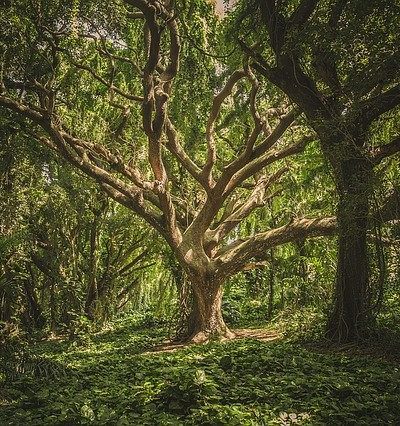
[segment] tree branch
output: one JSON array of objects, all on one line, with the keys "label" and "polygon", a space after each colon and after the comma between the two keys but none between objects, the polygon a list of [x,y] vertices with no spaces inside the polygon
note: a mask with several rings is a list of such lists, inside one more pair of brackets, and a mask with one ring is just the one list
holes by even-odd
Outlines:
[{"label": "tree branch", "polygon": [[331,12],[329,18],[328,24],[330,28],[336,31],[338,23],[349,0],[336,0],[331,9]]},{"label": "tree branch", "polygon": [[201,172],[201,168],[189,157],[183,148],[179,141],[178,135],[169,117],[166,117],[165,124],[165,131],[168,141],[166,145],[168,149],[175,157],[184,168],[191,174],[193,178],[201,184],[207,192],[210,188],[206,180],[202,176]]},{"label": "tree branch", "polygon": [[377,147],[373,149],[371,156],[374,163],[374,164],[378,164],[384,159],[399,152],[400,152],[400,136],[395,137],[391,142]]},{"label": "tree branch", "polygon": [[236,70],[230,77],[222,89],[214,98],[207,124],[206,131],[206,137],[208,150],[206,163],[202,170],[202,174],[208,183],[209,188],[213,186],[212,169],[216,160],[216,149],[214,137],[214,132],[215,122],[220,112],[223,103],[229,95],[231,95],[233,89],[237,82],[246,75],[244,70]]},{"label": "tree branch", "polygon": [[268,165],[285,158],[302,152],[310,141],[314,139],[313,137],[307,136],[294,143],[280,150],[276,150],[271,152],[266,152],[247,164],[241,169],[233,175],[226,187],[224,193],[226,195],[232,192],[236,187]]},{"label": "tree branch", "polygon": [[269,34],[270,42],[271,46],[276,54],[279,55],[283,46],[286,32],[286,23],[282,14],[279,12],[278,3],[276,0],[258,0],[257,2],[261,12],[261,16],[264,23],[267,29]]},{"label": "tree branch", "polygon": [[398,84],[385,92],[379,95],[367,100],[360,105],[359,121],[364,129],[367,129],[371,123],[385,113],[396,107],[400,104],[400,84]]},{"label": "tree branch", "polygon": [[[166,109],[172,82],[178,70],[180,47],[179,32],[174,16],[166,9],[162,3],[152,3],[142,0],[126,0],[127,3],[136,7],[143,13],[148,30],[147,38],[149,45],[147,62],[143,72],[143,80],[144,98],[142,105],[143,126],[148,139],[148,159],[155,177],[154,190],[158,196],[170,236],[177,246],[181,242],[182,236],[177,221],[175,208],[168,187],[168,175],[162,159],[162,146],[161,139],[167,116]],[[160,67],[161,47],[161,38],[162,30],[157,21],[158,15],[163,18],[170,34],[169,47],[169,64],[158,78],[155,74]],[[173,136],[173,130],[169,126],[170,136]]]},{"label": "tree branch", "polygon": [[[23,105],[0,94],[0,105],[6,108],[16,112],[29,119],[39,126],[50,136],[51,140],[43,136],[36,136],[37,140],[46,146],[56,151],[72,164],[97,181],[103,188],[107,188],[106,193],[113,192],[113,198],[118,198],[127,206],[136,212],[153,226],[157,225],[157,229],[162,228],[161,223],[161,218],[151,211],[144,205],[143,198],[143,191],[136,186],[130,186],[104,169],[93,163],[89,158],[90,148],[102,154],[106,158],[113,155],[109,153],[103,148],[97,145],[74,138],[68,134],[60,127],[55,126],[48,117],[44,117],[24,105]],[[128,167],[124,172],[130,174],[131,170]]]},{"label": "tree branch", "polygon": [[384,201],[382,206],[376,213],[374,217],[375,220],[380,223],[384,222],[388,222],[393,220],[400,219],[400,188],[396,186],[389,195]]},{"label": "tree branch", "polygon": [[333,235],[336,231],[336,217],[326,217],[328,218],[306,219],[300,219],[281,227],[265,232],[260,233],[244,240],[240,240],[228,245],[216,254],[215,260],[219,273],[223,274],[229,271],[230,274],[239,271],[241,267],[254,257],[260,256],[267,250],[273,247],[301,239],[322,236]]},{"label": "tree branch", "polygon": [[105,183],[100,183],[101,188],[103,189],[105,193],[120,204],[135,212],[141,217],[162,235],[170,245],[173,245],[173,241],[171,239],[169,234],[166,230],[162,224],[162,219],[154,214],[147,211],[142,205],[131,198],[126,196],[122,193],[116,190],[111,186]]},{"label": "tree branch", "polygon": [[129,100],[141,102],[143,101],[143,97],[124,92],[119,88],[109,83],[102,77],[97,74],[93,69],[86,65],[82,64],[79,63],[70,59],[71,64],[75,66],[76,68],[84,70],[90,73],[96,80],[100,82],[104,85],[109,88],[109,90],[114,92]]},{"label": "tree branch", "polygon": [[320,0],[303,0],[296,9],[288,20],[288,24],[291,29],[295,27],[296,28],[303,26],[309,19],[315,10]]},{"label": "tree branch", "polygon": [[251,193],[247,199],[242,204],[235,203],[232,207],[232,211],[226,215],[224,214],[219,225],[213,230],[209,230],[206,237],[207,245],[214,247],[240,223],[256,209],[265,205],[273,196],[277,195],[277,191],[266,198],[266,192],[273,184],[277,183],[284,173],[288,171],[288,167],[283,167],[273,174],[269,176],[265,175],[259,178]]}]

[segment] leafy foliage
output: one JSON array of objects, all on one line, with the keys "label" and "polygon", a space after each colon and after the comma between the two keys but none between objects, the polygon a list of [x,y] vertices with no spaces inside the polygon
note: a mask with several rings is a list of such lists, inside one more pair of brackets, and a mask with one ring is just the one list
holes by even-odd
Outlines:
[{"label": "leafy foliage", "polygon": [[400,389],[400,372],[396,365],[366,357],[340,354],[322,354],[286,341],[264,342],[248,339],[190,347],[169,352],[152,352],[151,348],[166,337],[162,328],[140,329],[131,321],[124,321],[109,331],[91,336],[95,345],[88,348],[75,347],[66,341],[42,343],[28,350],[37,367],[46,359],[48,367],[56,364],[66,372],[61,376],[39,370],[35,377],[26,374],[3,381],[3,407],[0,418],[2,424],[63,424],[208,424],[212,425],[313,424],[348,424],[369,425],[381,423],[392,424],[399,418],[398,393]]}]

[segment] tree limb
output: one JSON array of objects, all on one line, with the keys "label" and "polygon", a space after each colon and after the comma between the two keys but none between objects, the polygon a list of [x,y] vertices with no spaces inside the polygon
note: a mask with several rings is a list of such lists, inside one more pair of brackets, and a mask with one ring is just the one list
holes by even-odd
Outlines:
[{"label": "tree limb", "polygon": [[267,189],[277,182],[278,182],[282,175],[288,171],[288,167],[283,167],[273,174],[269,176],[266,175],[259,178],[258,181],[250,195],[244,202],[238,205],[238,203],[232,206],[232,211],[221,219],[220,224],[214,229],[207,232],[206,240],[208,244],[215,246],[239,224],[257,208],[264,206],[276,193],[266,198],[265,195]]},{"label": "tree limb", "polygon": [[378,164],[384,159],[399,152],[400,152],[400,136],[395,137],[391,142],[377,147],[373,149],[371,156],[374,163],[374,164]]},{"label": "tree limb", "polygon": [[230,77],[222,89],[214,98],[211,110],[209,116],[206,129],[206,137],[208,150],[207,157],[207,161],[202,170],[202,174],[211,188],[213,186],[212,169],[216,160],[216,149],[214,137],[214,132],[215,122],[220,112],[222,104],[231,93],[236,83],[246,75],[244,70],[236,70]]},{"label": "tree limb", "polygon": [[385,113],[396,107],[400,104],[400,84],[395,85],[395,86],[381,94],[365,101],[360,105],[359,121],[364,129],[367,129],[371,123]]},{"label": "tree limb", "polygon": [[296,28],[303,26],[308,20],[315,10],[320,0],[303,0],[298,6],[291,16],[288,21],[289,26],[291,29],[295,27]]},{"label": "tree limb", "polygon": [[265,251],[273,247],[301,239],[322,236],[333,235],[336,231],[336,217],[326,217],[328,218],[306,219],[300,219],[281,227],[265,232],[257,234],[244,240],[235,241],[216,254],[215,260],[217,271],[222,274],[227,272],[232,273],[231,271],[237,272],[245,264],[254,257],[258,255],[262,255]]}]

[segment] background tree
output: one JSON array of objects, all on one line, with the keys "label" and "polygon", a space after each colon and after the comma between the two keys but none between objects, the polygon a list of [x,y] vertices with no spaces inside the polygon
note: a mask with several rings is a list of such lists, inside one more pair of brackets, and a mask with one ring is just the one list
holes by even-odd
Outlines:
[{"label": "background tree", "polygon": [[110,200],[91,183],[79,176],[69,166],[46,150],[35,149],[14,130],[3,126],[5,138],[0,150],[2,168],[0,172],[1,191],[0,206],[2,213],[0,220],[1,231],[0,248],[1,252],[0,269],[0,321],[19,323],[27,330],[41,329],[46,325],[53,331],[68,327],[80,316],[85,315],[99,324],[112,318],[115,313],[136,304],[144,282],[146,270],[158,260],[156,254],[150,261],[151,254],[157,245],[156,241],[149,242],[141,224],[125,213],[123,208]]},{"label": "background tree", "polygon": [[[399,36],[397,25],[400,15],[399,5],[395,2],[385,1],[328,1],[311,0],[280,2],[272,0],[244,2],[238,10],[236,21],[241,23],[246,40],[240,40],[243,50],[253,58],[253,67],[283,91],[293,102],[297,104],[320,139],[322,149],[331,166],[339,198],[337,212],[339,235],[339,245],[334,308],[328,326],[328,334],[333,340],[344,341],[357,339],[362,333],[371,314],[370,287],[371,283],[366,231],[372,226],[374,215],[371,211],[374,182],[391,157],[399,152],[398,106],[400,102],[399,69]],[[263,30],[255,32],[255,21],[263,26]],[[383,126],[386,130],[384,135],[379,131]]]}]

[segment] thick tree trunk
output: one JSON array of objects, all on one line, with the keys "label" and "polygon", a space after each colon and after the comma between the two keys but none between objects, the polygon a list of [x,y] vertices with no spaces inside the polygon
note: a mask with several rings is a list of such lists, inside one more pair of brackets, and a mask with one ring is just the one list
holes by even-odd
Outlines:
[{"label": "thick tree trunk", "polygon": [[229,339],[234,337],[234,333],[230,331],[224,321],[222,314],[222,297],[223,291],[221,282],[216,282],[211,278],[195,278],[191,277],[191,283],[193,298],[192,309],[188,321],[188,331],[185,340],[201,343],[211,338]]},{"label": "thick tree trunk", "polygon": [[342,174],[339,184],[338,228],[339,236],[338,258],[336,282],[334,298],[334,308],[328,322],[327,333],[328,337],[337,342],[342,343],[354,341],[361,337],[369,315],[368,290],[369,278],[367,236],[368,224],[369,200],[371,191],[372,175],[372,168],[365,160],[354,159],[343,162],[341,170]]}]

